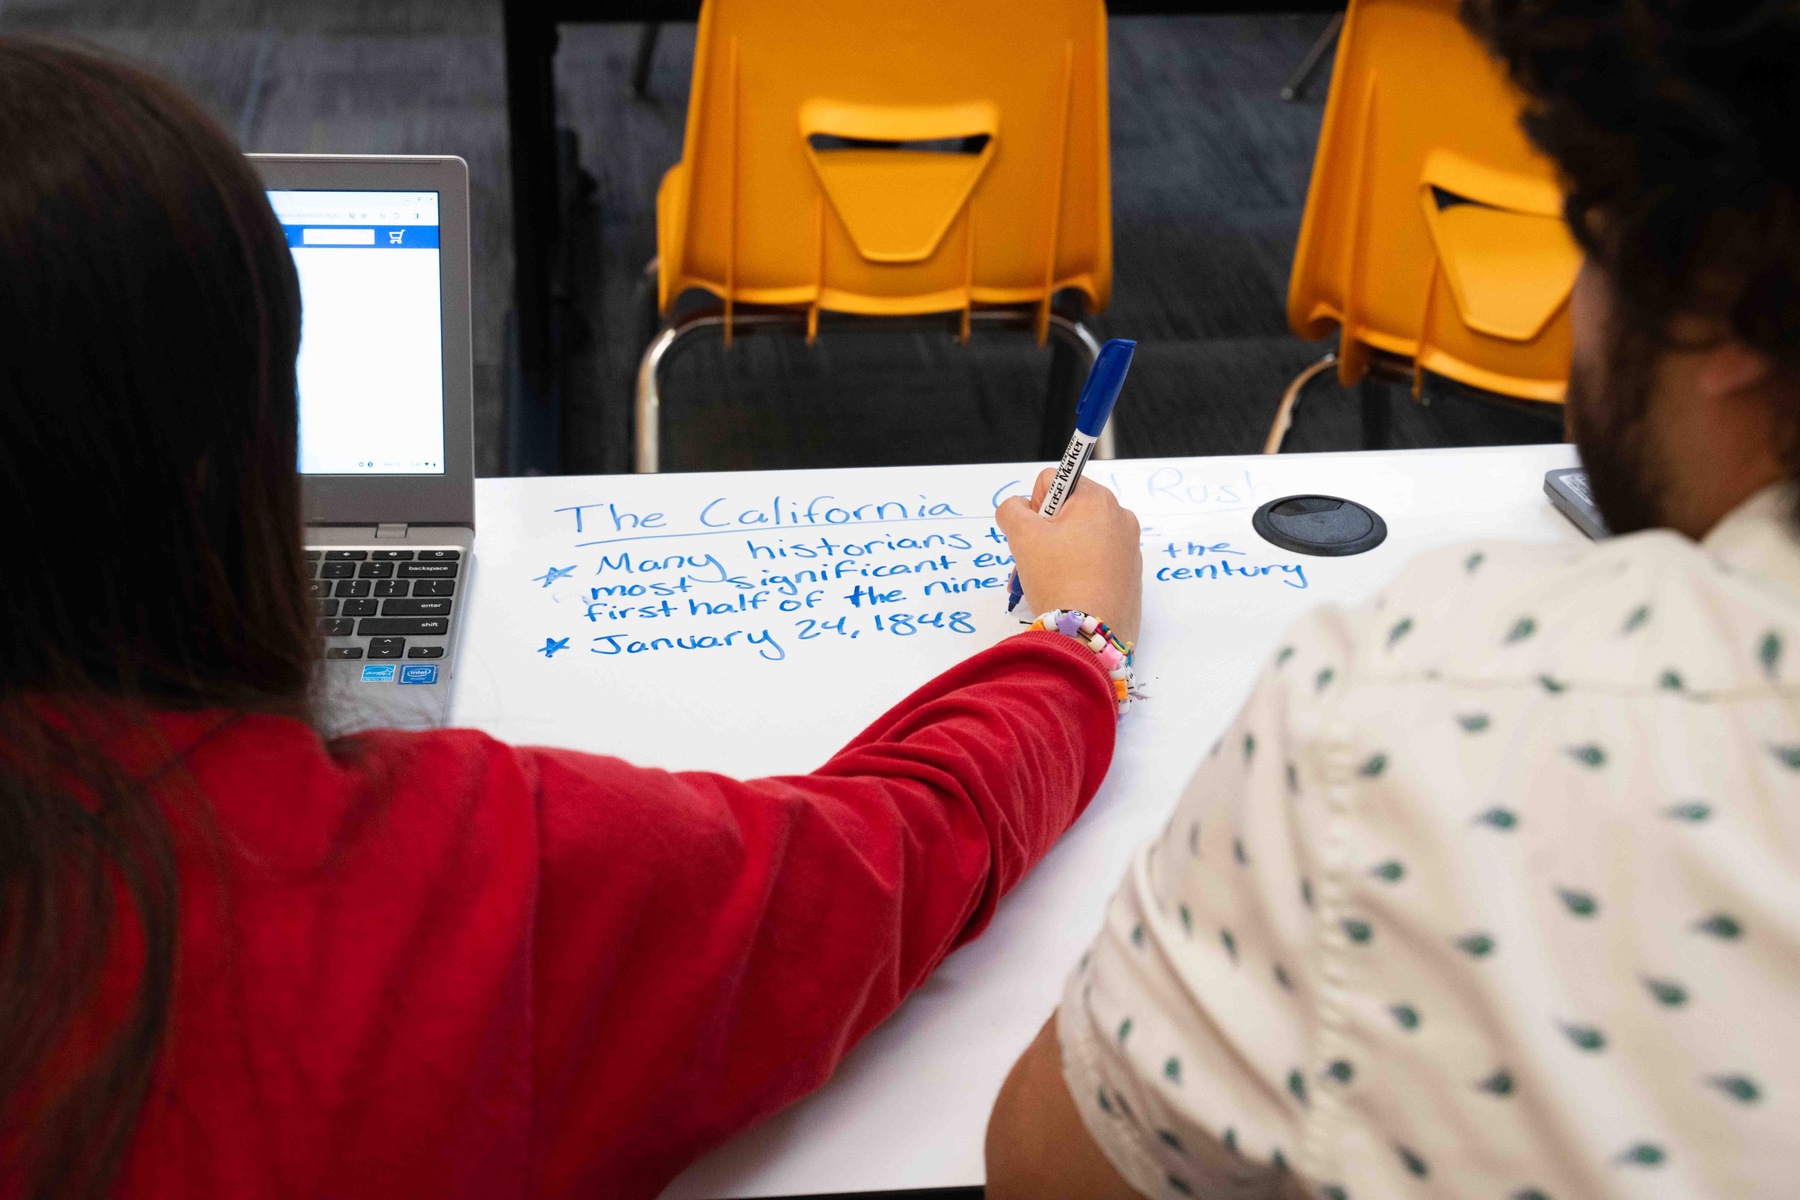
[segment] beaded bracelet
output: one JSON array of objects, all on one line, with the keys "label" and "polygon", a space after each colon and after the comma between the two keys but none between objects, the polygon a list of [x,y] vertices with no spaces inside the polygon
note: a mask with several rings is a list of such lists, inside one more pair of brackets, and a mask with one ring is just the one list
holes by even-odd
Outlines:
[{"label": "beaded bracelet", "polygon": [[1130,708],[1135,692],[1133,646],[1120,640],[1105,623],[1087,614],[1072,610],[1051,610],[1039,615],[1030,629],[1055,632],[1079,641],[1097,654],[1111,679],[1118,714],[1121,718]]}]

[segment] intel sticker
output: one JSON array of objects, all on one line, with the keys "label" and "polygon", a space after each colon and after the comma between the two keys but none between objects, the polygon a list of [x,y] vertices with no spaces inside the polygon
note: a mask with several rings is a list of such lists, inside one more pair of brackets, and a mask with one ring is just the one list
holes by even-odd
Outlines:
[{"label": "intel sticker", "polygon": [[403,685],[428,685],[437,683],[439,668],[437,664],[406,664],[401,669],[399,683]]},{"label": "intel sticker", "polygon": [[394,682],[396,671],[396,664],[391,663],[363,665],[361,678],[362,682]]}]

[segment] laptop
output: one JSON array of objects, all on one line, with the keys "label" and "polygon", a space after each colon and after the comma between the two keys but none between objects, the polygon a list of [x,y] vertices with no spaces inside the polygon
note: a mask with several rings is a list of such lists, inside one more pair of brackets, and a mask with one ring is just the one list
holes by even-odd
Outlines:
[{"label": "laptop", "polygon": [[444,723],[471,569],[474,529],[468,170],[461,158],[251,154],[293,255],[302,292],[303,326],[297,366],[300,426],[299,451],[309,583],[324,638],[318,712],[331,732],[378,726],[426,728]]}]

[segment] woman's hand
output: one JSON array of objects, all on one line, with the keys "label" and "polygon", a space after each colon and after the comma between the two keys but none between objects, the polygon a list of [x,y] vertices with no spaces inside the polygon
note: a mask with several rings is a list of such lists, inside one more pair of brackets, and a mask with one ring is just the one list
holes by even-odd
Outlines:
[{"label": "woman's hand", "polygon": [[1136,642],[1139,632],[1142,598],[1142,566],[1139,521],[1107,488],[1084,478],[1055,516],[1047,519],[1037,513],[1053,476],[1052,467],[1040,472],[1030,500],[1015,495],[1002,502],[996,513],[996,523],[1009,542],[1026,596],[1033,610],[1075,609],[1104,621],[1124,642]]}]

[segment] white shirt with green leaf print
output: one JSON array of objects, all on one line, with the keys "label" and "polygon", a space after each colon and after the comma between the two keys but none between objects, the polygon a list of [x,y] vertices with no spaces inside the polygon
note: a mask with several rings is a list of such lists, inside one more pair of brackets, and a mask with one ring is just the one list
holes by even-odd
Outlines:
[{"label": "white shirt with green leaf print", "polygon": [[1065,1078],[1090,1133],[1127,1180],[1145,1195],[1175,1197],[1293,1192],[1365,1200],[1416,1197],[1538,1198],[1792,1196],[1800,1185],[1800,544],[1791,530],[1792,492],[1775,487],[1746,502],[1701,543],[1661,530],[1579,548],[1479,544],[1423,557],[1368,606],[1316,612],[1289,634],[1241,715],[1190,782],[1165,833],[1137,855],[1095,943],[1069,981],[1059,1016]]}]

